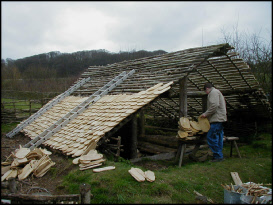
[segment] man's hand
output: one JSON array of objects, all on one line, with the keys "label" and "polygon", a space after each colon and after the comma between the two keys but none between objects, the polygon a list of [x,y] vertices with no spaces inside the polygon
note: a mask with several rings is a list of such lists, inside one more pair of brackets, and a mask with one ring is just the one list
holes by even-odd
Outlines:
[{"label": "man's hand", "polygon": [[201,118],[206,118],[206,114],[205,116],[204,112],[201,116]]}]

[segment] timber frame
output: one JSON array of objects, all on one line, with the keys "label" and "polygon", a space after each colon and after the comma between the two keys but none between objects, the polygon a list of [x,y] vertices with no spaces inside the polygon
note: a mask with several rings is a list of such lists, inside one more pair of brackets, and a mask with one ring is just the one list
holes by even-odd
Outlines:
[{"label": "timber frame", "polygon": [[[188,49],[180,51],[149,57],[102,66],[93,66],[88,68],[81,76],[80,78],[91,77],[90,83],[86,83],[82,88],[74,93],[83,96],[92,94],[95,90],[121,71],[135,69],[136,73],[128,80],[113,90],[110,94],[115,94],[126,93],[130,94],[142,91],[158,83],[166,83],[172,81],[174,82],[171,89],[150,105],[149,109],[153,110],[159,116],[176,120],[181,116],[182,108],[182,104],[188,104],[182,109],[187,109],[188,115],[195,118],[202,114],[206,95],[203,90],[203,86],[205,82],[209,82],[222,92],[226,99],[228,115],[229,118],[237,118],[239,113],[241,116],[250,112],[253,118],[271,118],[271,107],[266,95],[255,78],[250,68],[243,60],[238,57],[239,53],[231,52],[234,48],[228,44],[215,45]],[[187,78],[186,89],[181,90],[181,80]]]},{"label": "timber frame", "polygon": [[[91,80],[75,92],[75,95],[86,96],[90,95],[100,87],[120,72],[135,69],[135,74],[128,80],[114,89],[108,94],[133,94],[147,89],[159,83],[163,83],[174,82],[169,90],[159,96],[143,108],[141,110],[146,112],[153,113],[154,117],[175,122],[182,116],[189,116],[196,120],[206,109],[206,95],[203,89],[204,82],[209,82],[222,92],[226,99],[228,118],[230,122],[255,122],[259,119],[271,119],[271,106],[266,95],[255,78],[249,66],[240,58],[238,53],[232,51],[234,48],[228,44],[220,44],[203,47],[192,48],[180,51],[170,53],[111,64],[104,66],[91,66],[81,75],[80,79],[90,77]],[[132,130],[131,158],[135,158],[137,154],[136,152],[137,136],[136,113],[134,116],[120,123],[119,128],[129,121],[132,121]],[[143,125],[145,120],[141,116],[140,137],[145,136]],[[104,136],[98,144],[101,144],[114,133],[112,131]],[[238,129],[231,128],[229,134],[234,135],[238,134]],[[144,114],[139,115],[144,117]]]}]

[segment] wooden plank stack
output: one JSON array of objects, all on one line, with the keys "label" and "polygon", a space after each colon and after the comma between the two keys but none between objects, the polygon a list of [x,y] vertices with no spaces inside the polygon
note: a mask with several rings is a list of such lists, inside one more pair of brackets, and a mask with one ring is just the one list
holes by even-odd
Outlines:
[{"label": "wooden plank stack", "polygon": [[204,118],[200,121],[198,118],[198,122],[193,120],[189,120],[191,119],[186,117],[181,117],[178,122],[178,126],[179,130],[178,131],[177,138],[180,140],[186,141],[195,140],[199,139],[201,134],[203,134],[208,131],[210,126],[208,120],[205,118]]},{"label": "wooden plank stack", "polygon": [[103,158],[103,154],[99,154],[96,149],[92,149],[86,154],[76,158],[73,160],[73,164],[79,164],[79,170],[84,170],[94,168],[102,165],[102,164],[107,160]]}]

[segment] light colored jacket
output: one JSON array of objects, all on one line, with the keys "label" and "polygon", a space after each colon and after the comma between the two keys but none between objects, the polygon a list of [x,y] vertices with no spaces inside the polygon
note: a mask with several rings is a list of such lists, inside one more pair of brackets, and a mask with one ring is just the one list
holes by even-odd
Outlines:
[{"label": "light colored jacket", "polygon": [[217,89],[213,87],[212,88],[209,94],[208,93],[207,104],[207,110],[205,113],[210,123],[215,122],[223,122],[227,121],[227,119],[226,104],[225,99],[221,92]]}]

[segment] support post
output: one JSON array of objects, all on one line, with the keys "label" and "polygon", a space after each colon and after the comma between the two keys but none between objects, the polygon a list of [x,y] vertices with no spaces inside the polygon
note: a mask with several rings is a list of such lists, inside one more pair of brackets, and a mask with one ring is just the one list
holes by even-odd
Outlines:
[{"label": "support post", "polygon": [[140,127],[139,125],[140,129],[140,136],[143,137],[145,136],[145,120],[144,111],[142,108],[139,113],[140,117]]},{"label": "support post", "polygon": [[91,192],[91,185],[89,184],[84,184],[86,183],[80,185],[81,204],[90,204]]},{"label": "support post", "polygon": [[203,113],[206,111],[207,107],[207,95],[203,96],[202,97],[202,109]]},{"label": "support post", "polygon": [[184,78],[180,79],[179,83],[180,87],[179,92],[180,93],[179,98],[179,118],[183,117],[187,117],[187,80],[188,82],[187,77],[186,75]]},{"label": "support post", "polygon": [[137,117],[136,112],[134,115],[133,113],[132,124],[132,131],[131,146],[131,156],[130,158],[132,159],[137,158]]},{"label": "support post", "polygon": [[180,156],[179,163],[179,167],[181,167],[184,153],[186,149],[186,144],[182,144],[182,146]]},{"label": "support post", "polygon": [[[179,87],[179,120],[182,117],[187,117],[187,80],[187,76],[186,76],[179,80],[180,89]],[[180,142],[179,145],[177,154],[178,153],[180,153],[179,166],[180,167],[181,167],[183,159],[183,156],[186,149],[186,144]],[[179,154],[175,155],[178,156],[178,155]]]}]

